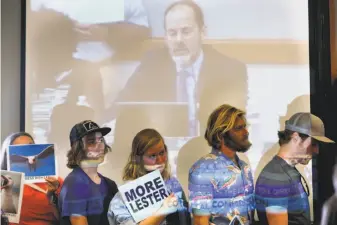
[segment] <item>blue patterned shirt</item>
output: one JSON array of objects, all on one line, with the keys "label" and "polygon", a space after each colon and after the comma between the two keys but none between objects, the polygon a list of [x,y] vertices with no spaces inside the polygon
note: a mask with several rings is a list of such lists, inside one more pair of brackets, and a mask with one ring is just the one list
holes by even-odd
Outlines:
[{"label": "blue patterned shirt", "polygon": [[236,166],[234,162],[227,157],[220,151],[213,149],[211,153],[203,157],[194,164],[190,170],[189,175],[189,192],[190,208],[193,214],[198,216],[207,215],[211,215],[211,222],[218,224],[229,224],[233,217],[237,215],[244,224],[249,224],[253,219],[253,213],[255,208],[254,199],[254,190],[253,179],[250,167],[236,156],[239,167]]},{"label": "blue patterned shirt", "polygon": [[[190,215],[187,208],[188,206],[184,193],[180,184],[176,178],[173,177],[165,181],[166,187],[169,193],[173,193],[177,196],[178,200],[178,212],[172,214],[167,216],[165,220],[160,225],[173,224],[190,224]],[[122,196],[119,191],[112,200],[110,204],[108,212],[108,216],[110,224],[121,225],[133,225],[137,224],[128,210],[122,198]]]}]

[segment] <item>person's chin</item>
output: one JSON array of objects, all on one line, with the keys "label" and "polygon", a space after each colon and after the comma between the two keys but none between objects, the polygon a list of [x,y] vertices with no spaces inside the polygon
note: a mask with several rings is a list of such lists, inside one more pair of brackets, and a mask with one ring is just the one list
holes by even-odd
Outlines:
[{"label": "person's chin", "polygon": [[163,172],[165,168],[166,167],[162,167],[160,168],[159,169],[160,173],[164,173]]},{"label": "person's chin", "polygon": [[311,160],[311,158],[309,158],[301,160],[300,164],[304,165],[308,165]]},{"label": "person's chin", "polygon": [[247,152],[250,148],[252,144],[249,142],[247,142],[243,144],[241,148],[237,150],[238,152],[243,153]]}]

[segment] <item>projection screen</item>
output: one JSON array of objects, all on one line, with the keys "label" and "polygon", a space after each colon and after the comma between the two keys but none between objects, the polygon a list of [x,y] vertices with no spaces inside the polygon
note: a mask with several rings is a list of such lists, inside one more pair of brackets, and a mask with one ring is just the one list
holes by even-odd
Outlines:
[{"label": "projection screen", "polygon": [[[54,143],[56,147],[59,175],[64,178],[70,171],[66,166],[66,154],[69,149],[69,131],[74,124],[86,119],[91,119],[102,125],[111,127],[112,131],[106,140],[113,150],[108,154],[104,163],[100,168],[101,173],[122,185],[121,173],[131,149],[132,139],[137,132],[144,128],[155,128],[164,136],[169,152],[172,173],[177,174],[186,191],[188,168],[193,161],[210,150],[203,138],[207,115],[220,104],[229,103],[246,111],[249,124],[250,139],[253,145],[249,151],[239,156],[251,165],[255,180],[264,166],[271,160],[278,150],[278,142],[277,131],[284,129],[284,121],[297,111],[310,111],[310,100],[308,40],[308,2],[304,0],[291,1],[275,0],[271,1],[259,0],[250,1],[236,0],[195,0],[202,10],[204,17],[204,26],[198,35],[187,29],[183,35],[191,41],[184,46],[180,46],[173,42],[173,38],[180,38],[166,26],[164,12],[174,0],[80,0],[76,1],[64,0],[31,0],[27,2],[26,17],[26,98],[25,129],[34,135],[37,143]],[[190,53],[199,48],[200,42],[206,48],[216,52],[211,59],[206,49],[201,59],[193,66],[195,74],[199,74],[194,82],[188,84],[188,91],[197,85],[208,86],[203,93],[194,98],[194,112],[189,104],[177,97],[183,90],[167,77],[171,68],[165,61],[170,54],[164,55],[163,51],[173,46],[173,51]],[[219,69],[214,65],[227,59],[244,66],[246,71],[237,72],[232,64]],[[312,194],[312,173],[310,164],[298,169],[306,177]],[[171,57],[177,65],[187,57]],[[246,79],[241,81],[235,73],[245,73]],[[202,61],[209,62],[210,68],[206,73]],[[230,77],[225,83],[217,82],[222,76]],[[310,195],[311,210],[312,206],[312,195]]]}]

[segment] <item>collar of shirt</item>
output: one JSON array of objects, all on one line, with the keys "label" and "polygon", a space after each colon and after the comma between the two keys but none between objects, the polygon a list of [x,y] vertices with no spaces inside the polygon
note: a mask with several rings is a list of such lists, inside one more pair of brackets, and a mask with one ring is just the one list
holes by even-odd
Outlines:
[{"label": "collar of shirt", "polygon": [[196,78],[198,78],[204,58],[204,54],[202,50],[201,51],[199,56],[191,66],[187,68],[180,67],[179,65],[176,65],[176,71],[179,72],[183,71],[184,70],[192,74],[197,81],[198,79]]},{"label": "collar of shirt", "polygon": [[[236,164],[228,157],[219,150],[217,150],[213,148],[211,153],[217,156],[217,157],[221,157],[223,159],[229,164],[235,165],[236,167]],[[238,165],[239,163],[240,168],[244,168],[245,164],[237,155],[235,155],[235,160],[236,158]]]},{"label": "collar of shirt", "polygon": [[275,158],[275,160],[279,163],[281,163],[279,164],[283,167],[291,167],[296,168],[294,167],[296,166],[292,165],[284,159],[281,157],[277,155],[273,157]]}]

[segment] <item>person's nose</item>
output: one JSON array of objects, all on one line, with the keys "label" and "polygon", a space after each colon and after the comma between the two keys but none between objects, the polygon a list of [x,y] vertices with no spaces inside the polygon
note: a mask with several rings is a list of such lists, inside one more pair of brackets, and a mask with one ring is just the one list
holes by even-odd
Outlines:
[{"label": "person's nose", "polygon": [[177,32],[176,38],[176,42],[181,43],[183,40],[183,36],[181,32]]},{"label": "person's nose", "polygon": [[244,132],[244,135],[248,137],[249,136],[249,132],[247,128],[245,128],[243,132]]},{"label": "person's nose", "polygon": [[319,154],[319,146],[317,145],[312,148],[312,153],[315,154]]},{"label": "person's nose", "polygon": [[105,146],[104,143],[105,142],[101,142],[97,141],[95,144],[94,150],[97,152],[99,152],[103,151]]}]

